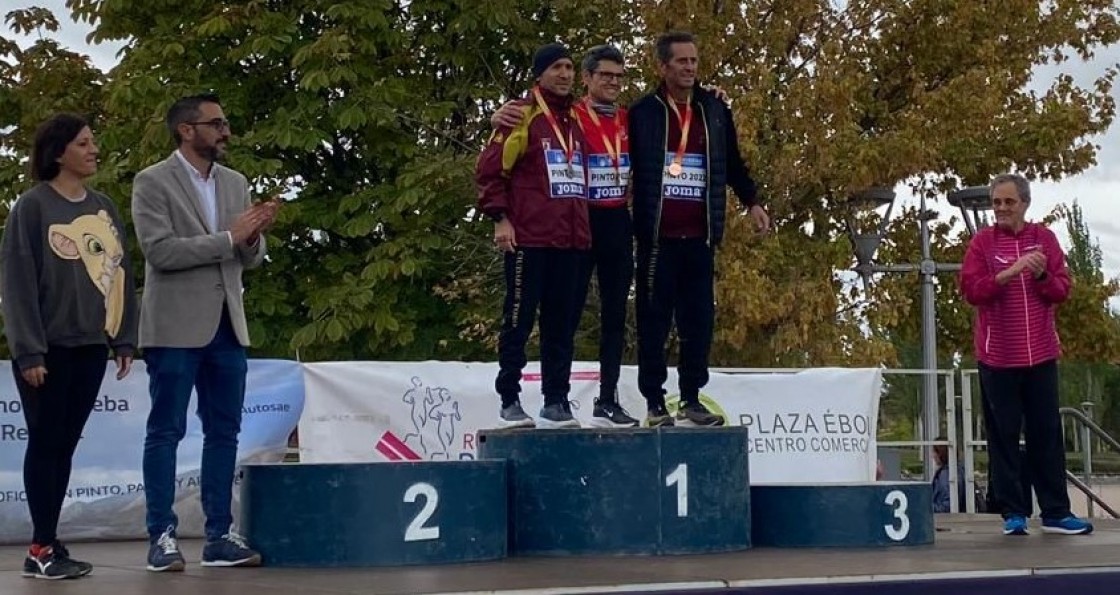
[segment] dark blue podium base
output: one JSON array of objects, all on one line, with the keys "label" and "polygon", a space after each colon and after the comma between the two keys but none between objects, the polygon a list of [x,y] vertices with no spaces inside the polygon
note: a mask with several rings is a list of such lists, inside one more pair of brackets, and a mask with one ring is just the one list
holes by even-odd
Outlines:
[{"label": "dark blue podium base", "polygon": [[466,461],[348,464],[291,464],[245,465],[242,486],[242,527],[251,544],[261,552],[265,565],[299,567],[345,567],[388,566],[492,560],[504,557],[507,551],[507,482],[505,461]]},{"label": "dark blue podium base", "polygon": [[479,454],[481,458],[510,460],[510,552],[521,555],[605,555],[676,554],[735,551],[750,548],[750,502],[746,427],[719,428],[526,430],[496,430],[479,432]]},{"label": "dark blue podium base", "polygon": [[755,486],[751,488],[752,524],[752,539],[755,546],[797,547],[858,547],[926,545],[933,543],[935,533],[930,484],[909,482],[880,482],[857,484],[784,485]]}]

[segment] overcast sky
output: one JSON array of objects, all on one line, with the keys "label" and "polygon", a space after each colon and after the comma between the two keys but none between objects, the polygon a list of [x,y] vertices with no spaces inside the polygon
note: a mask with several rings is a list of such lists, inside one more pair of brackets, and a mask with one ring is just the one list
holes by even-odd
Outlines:
[{"label": "overcast sky", "polygon": [[[1038,218],[1047,213],[1059,203],[1070,203],[1076,199],[1083,208],[1085,219],[1092,233],[1099,239],[1104,255],[1104,269],[1108,276],[1120,276],[1120,202],[1116,201],[1120,194],[1120,127],[1115,123],[1108,133],[1094,140],[1101,148],[1097,157],[1098,164],[1081,174],[1056,183],[1037,183],[1032,189],[1034,203],[1029,215]],[[107,70],[115,64],[119,44],[88,45],[85,40],[90,28],[87,24],[72,22],[65,7],[65,0],[16,0],[16,7],[42,6],[52,10],[62,23],[62,28],[56,35],[59,41],[74,50],[87,54],[97,67]],[[1051,82],[1060,73],[1070,73],[1079,84],[1087,86],[1109,65],[1120,63],[1120,46],[1112,46],[1099,52],[1093,61],[1087,63],[1075,60],[1058,66],[1051,66],[1038,69],[1032,87],[1040,91],[1049,87]],[[932,205],[946,218],[954,211],[945,201]],[[1064,245],[1068,247],[1068,239],[1063,229],[1056,229]]]}]

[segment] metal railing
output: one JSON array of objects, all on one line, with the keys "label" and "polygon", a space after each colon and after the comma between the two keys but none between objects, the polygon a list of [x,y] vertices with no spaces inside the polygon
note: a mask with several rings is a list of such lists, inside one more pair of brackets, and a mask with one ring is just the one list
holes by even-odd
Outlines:
[{"label": "metal railing", "polygon": [[1092,489],[1091,485],[1092,469],[1092,437],[1095,436],[1109,445],[1115,452],[1120,453],[1120,443],[1082,411],[1072,407],[1063,407],[1058,410],[1062,416],[1073,419],[1079,426],[1082,432],[1081,441],[1084,480],[1079,479],[1072,473],[1067,470],[1067,477],[1073,485],[1086,495],[1087,516],[1094,516],[1094,504],[1098,505],[1114,518],[1120,518],[1119,514],[1099,497]]},{"label": "metal railing", "polygon": [[1120,513],[1118,513],[1106,502],[1092,490],[1091,486],[1083,481],[1070,471],[1066,470],[1067,480],[1085,494],[1087,499],[1087,504],[1090,518],[1092,515],[1092,503],[1095,503],[1108,513],[1114,518],[1120,518]]}]

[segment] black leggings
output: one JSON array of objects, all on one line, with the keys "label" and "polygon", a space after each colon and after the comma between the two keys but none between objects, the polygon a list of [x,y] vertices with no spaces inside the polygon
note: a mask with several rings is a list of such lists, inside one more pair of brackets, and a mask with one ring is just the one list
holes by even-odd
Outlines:
[{"label": "black leggings", "polygon": [[28,436],[23,469],[26,495],[33,526],[32,543],[42,545],[50,545],[57,539],[57,526],[70,479],[72,458],[96,399],[107,367],[107,349],[103,344],[77,347],[50,347],[45,358],[47,373],[45,383],[36,388],[25,382],[17,365],[13,361],[13,370],[27,427]]}]

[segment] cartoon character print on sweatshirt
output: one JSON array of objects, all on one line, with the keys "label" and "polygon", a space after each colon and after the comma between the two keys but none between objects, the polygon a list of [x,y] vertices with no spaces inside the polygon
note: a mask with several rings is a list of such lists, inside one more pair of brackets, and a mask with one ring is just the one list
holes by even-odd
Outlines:
[{"label": "cartoon character print on sweatshirt", "polygon": [[125,274],[122,265],[124,253],[118,230],[106,210],[99,210],[96,215],[81,215],[68,224],[55,224],[48,227],[49,242],[52,250],[59,258],[70,260],[81,260],[92,282],[104,296],[106,313],[105,330],[110,337],[117,337],[123,319]]}]

